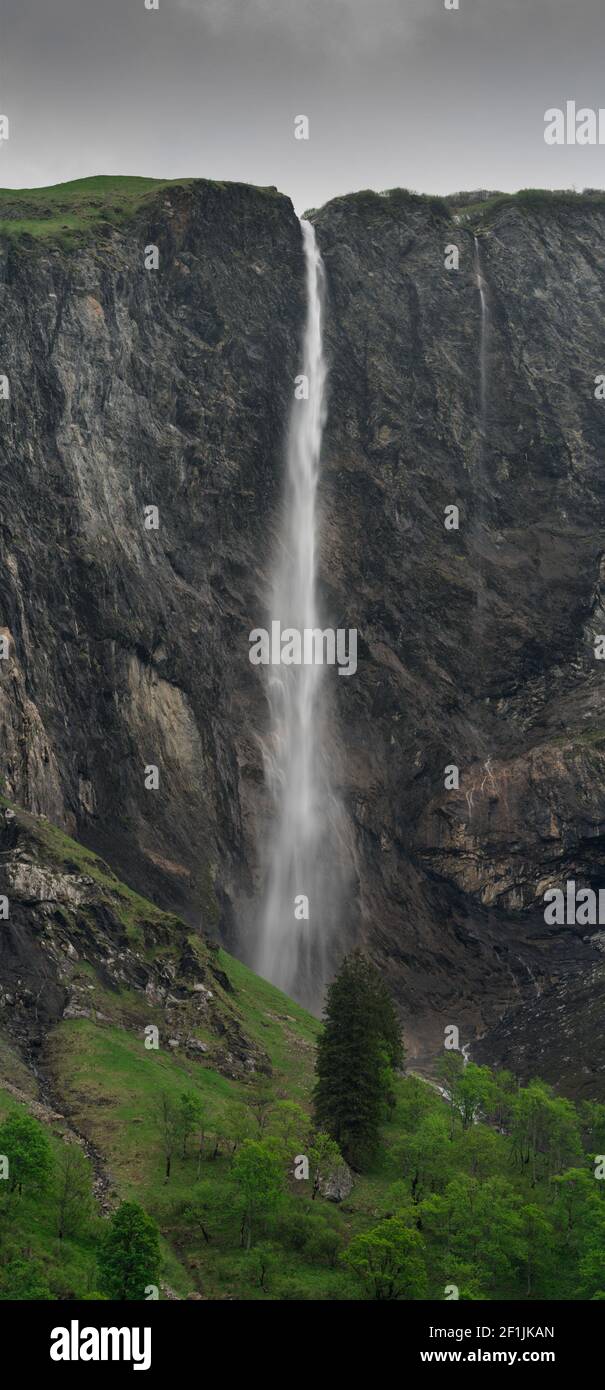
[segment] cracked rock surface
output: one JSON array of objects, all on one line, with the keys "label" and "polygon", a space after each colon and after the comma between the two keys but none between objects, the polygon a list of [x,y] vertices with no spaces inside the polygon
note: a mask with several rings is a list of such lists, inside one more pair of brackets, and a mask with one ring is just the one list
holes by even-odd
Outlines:
[{"label": "cracked rock surface", "polygon": [[[324,623],[358,630],[357,675],[332,681],[329,748],[355,866],[350,918],[400,1000],[410,1050],[420,1060],[434,1055],[451,1023],[489,1052],[491,1030],[517,1008],[532,1011],[551,988],[593,990],[598,950],[585,931],[545,927],[541,894],[568,879],[603,887],[605,832],[603,664],[595,659],[595,637],[604,630],[604,403],[594,396],[603,350],[605,212],[586,198],[508,203],[456,221],[446,202],[396,192],[342,197],[311,214],[325,263],[329,405],[321,484],[320,590]],[[131,886],[246,957],[260,890],[258,846],[267,818],[260,740],[268,719],[262,682],[248,660],[248,635],[263,613],[304,305],[304,271],[299,227],[290,202],[275,191],[200,182],[159,192],[128,224],[102,226],[72,250],[27,236],[0,243],[0,299],[11,400],[3,403],[0,619],[10,650],[0,667],[0,712],[6,793],[17,803],[56,822],[102,855]],[[29,868],[41,940],[58,891],[86,900],[87,884],[47,885]],[[487,296],[486,405],[481,416],[479,359],[481,326],[474,234]],[[161,986],[116,952],[108,970],[140,973],[142,988]],[[160,247],[159,271],[145,271],[142,251],[151,242]],[[66,979],[51,970],[56,1009],[67,995]],[[459,245],[460,269],[444,269],[445,246]],[[159,507],[160,531],[144,529],[144,508]],[[444,529],[445,507],[460,508],[459,531]],[[158,792],[143,785],[147,766],[160,769]],[[581,1038],[574,1067],[581,1081],[588,1041]],[[459,768],[459,787],[445,790],[445,768]]]}]

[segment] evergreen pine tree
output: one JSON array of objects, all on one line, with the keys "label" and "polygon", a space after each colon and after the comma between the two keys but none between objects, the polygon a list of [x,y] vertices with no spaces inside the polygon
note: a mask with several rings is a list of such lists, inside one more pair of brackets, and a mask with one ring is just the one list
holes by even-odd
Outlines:
[{"label": "evergreen pine tree", "polygon": [[355,1167],[362,1167],[370,1161],[377,1148],[380,1124],[384,1113],[386,1081],[390,1066],[400,1066],[403,1058],[400,1032],[393,1004],[377,970],[360,951],[355,951],[344,960],[339,973],[328,989],[324,1028],[318,1044],[314,1104],[317,1127],[330,1135],[338,1145],[345,1158]]},{"label": "evergreen pine tree", "polygon": [[145,1300],[148,1286],[157,1284],[161,1260],[158,1228],[154,1219],[146,1213],[140,1205],[134,1202],[122,1202],[112,1216],[99,1249],[98,1258],[101,1291],[114,1300]]}]

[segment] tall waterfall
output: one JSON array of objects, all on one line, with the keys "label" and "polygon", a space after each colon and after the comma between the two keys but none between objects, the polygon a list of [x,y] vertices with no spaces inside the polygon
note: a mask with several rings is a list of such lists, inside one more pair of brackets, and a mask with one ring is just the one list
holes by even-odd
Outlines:
[{"label": "tall waterfall", "polygon": [[[283,665],[268,666],[267,689],[271,729],[263,747],[266,781],[273,806],[266,853],[264,902],[257,934],[256,970],[308,1006],[317,1003],[324,980],[328,942],[338,904],[334,901],[339,809],[330,789],[324,749],[324,667],[316,664]],[[307,304],[302,369],[308,384],[308,399],[294,399],[289,429],[285,491],[271,595],[271,620],[299,631],[319,626],[317,595],[317,491],[323,428],[326,416],[326,370],[322,338],[324,271],[312,224],[301,221],[306,269]],[[309,904],[308,919],[300,900],[304,894]]]},{"label": "tall waterfall", "polygon": [[487,523],[485,496],[485,478],[488,419],[488,388],[489,306],[486,282],[483,273],[479,238],[474,235],[474,269],[476,282],[479,293],[481,314],[479,334],[479,408],[474,517],[471,533],[476,548],[477,562],[477,585],[473,640],[479,647],[484,645],[488,618],[488,598],[484,562],[484,539]]}]

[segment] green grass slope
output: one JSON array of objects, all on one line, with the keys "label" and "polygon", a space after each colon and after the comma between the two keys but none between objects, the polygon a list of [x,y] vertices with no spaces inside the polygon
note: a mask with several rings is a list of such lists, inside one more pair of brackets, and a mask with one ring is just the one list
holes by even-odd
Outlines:
[{"label": "green grass slope", "polygon": [[[352,1266],[348,1254],[368,1235],[378,1253],[398,1225],[420,1234],[427,1297],[440,1301],[453,1281],[467,1299],[597,1298],[605,1295],[605,1182],[595,1181],[595,1156],[605,1146],[605,1105],[575,1107],[550,1095],[548,1088],[519,1090],[511,1077],[491,1079],[487,1069],[466,1069],[461,1108],[450,1107],[434,1087],[411,1074],[394,1078],[392,1107],[384,1114],[379,1154],[338,1204],[312,1196],[310,1180],[293,1175],[295,1156],[309,1154],[317,1020],[242,964],[121,884],[106,864],[49,823],[5,803],[0,829],[0,871],[12,896],[0,960],[0,1121],[16,1109],[31,1114],[50,1139],[57,1171],[41,1190],[26,1182],[20,1195],[0,1181],[0,1298],[92,1298],[98,1295],[97,1249],[108,1219],[121,1200],[136,1200],[154,1217],[162,1237],[161,1297],[262,1300],[354,1300],[378,1297],[368,1252]],[[271,1212],[256,1222],[250,1250],[242,1244],[242,1193],[238,1183],[237,1156],[246,1138],[274,1145],[281,1165],[281,1196]],[[58,1233],[60,1172],[67,1147],[80,1144],[96,1199],[86,1219],[61,1239]],[[53,969],[64,993],[40,1040],[31,1018],[44,996],[41,983],[36,1003],[18,998],[19,973],[30,968],[39,982]],[[183,1146],[172,1144],[169,1176],[160,1104],[178,1107],[185,1096],[201,1103],[202,1121]],[[147,1048],[145,1030],[151,1022],[158,1030],[158,1048]],[[477,1082],[482,1104],[469,1110],[468,1088]],[[11,940],[18,950],[19,970],[10,976]],[[404,1288],[396,1297],[418,1297]]]},{"label": "green grass slope", "polygon": [[[138,214],[153,210],[161,194],[198,185],[222,189],[230,187],[225,183],[188,177],[177,179],[160,179],[134,176],[100,175],[40,188],[0,189],[0,238],[15,242],[29,240],[65,250],[73,249],[97,236],[125,228]],[[279,196],[274,188],[257,189],[271,199]]]},{"label": "green grass slope", "polygon": [[108,226],[121,226],[166,188],[187,184],[193,180],[163,180],[141,177],[117,176],[97,176],[42,188],[0,189],[0,236],[16,239],[25,235],[38,239],[54,240],[68,245],[79,240],[87,233]]}]

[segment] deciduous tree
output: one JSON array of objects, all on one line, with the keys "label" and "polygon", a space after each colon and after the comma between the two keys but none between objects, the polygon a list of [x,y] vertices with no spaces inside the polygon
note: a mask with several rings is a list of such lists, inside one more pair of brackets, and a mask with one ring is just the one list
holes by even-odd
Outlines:
[{"label": "deciduous tree", "polygon": [[427,1280],[423,1240],[418,1232],[411,1229],[396,1217],[384,1221],[369,1231],[354,1237],[343,1257],[345,1262],[361,1280],[374,1300],[423,1299],[427,1292]]},{"label": "deciduous tree", "polygon": [[0,1127],[0,1153],[7,1157],[9,1168],[9,1191],[21,1195],[23,1190],[43,1190],[49,1185],[54,1165],[52,1150],[48,1139],[41,1124],[31,1116],[15,1110]]},{"label": "deciduous tree", "polygon": [[250,1249],[253,1231],[259,1221],[265,1219],[277,1209],[283,1190],[282,1168],[279,1159],[269,1146],[261,1141],[245,1140],[238,1152],[233,1163],[233,1175],[242,1197],[242,1218],[240,1235],[241,1243]]}]

